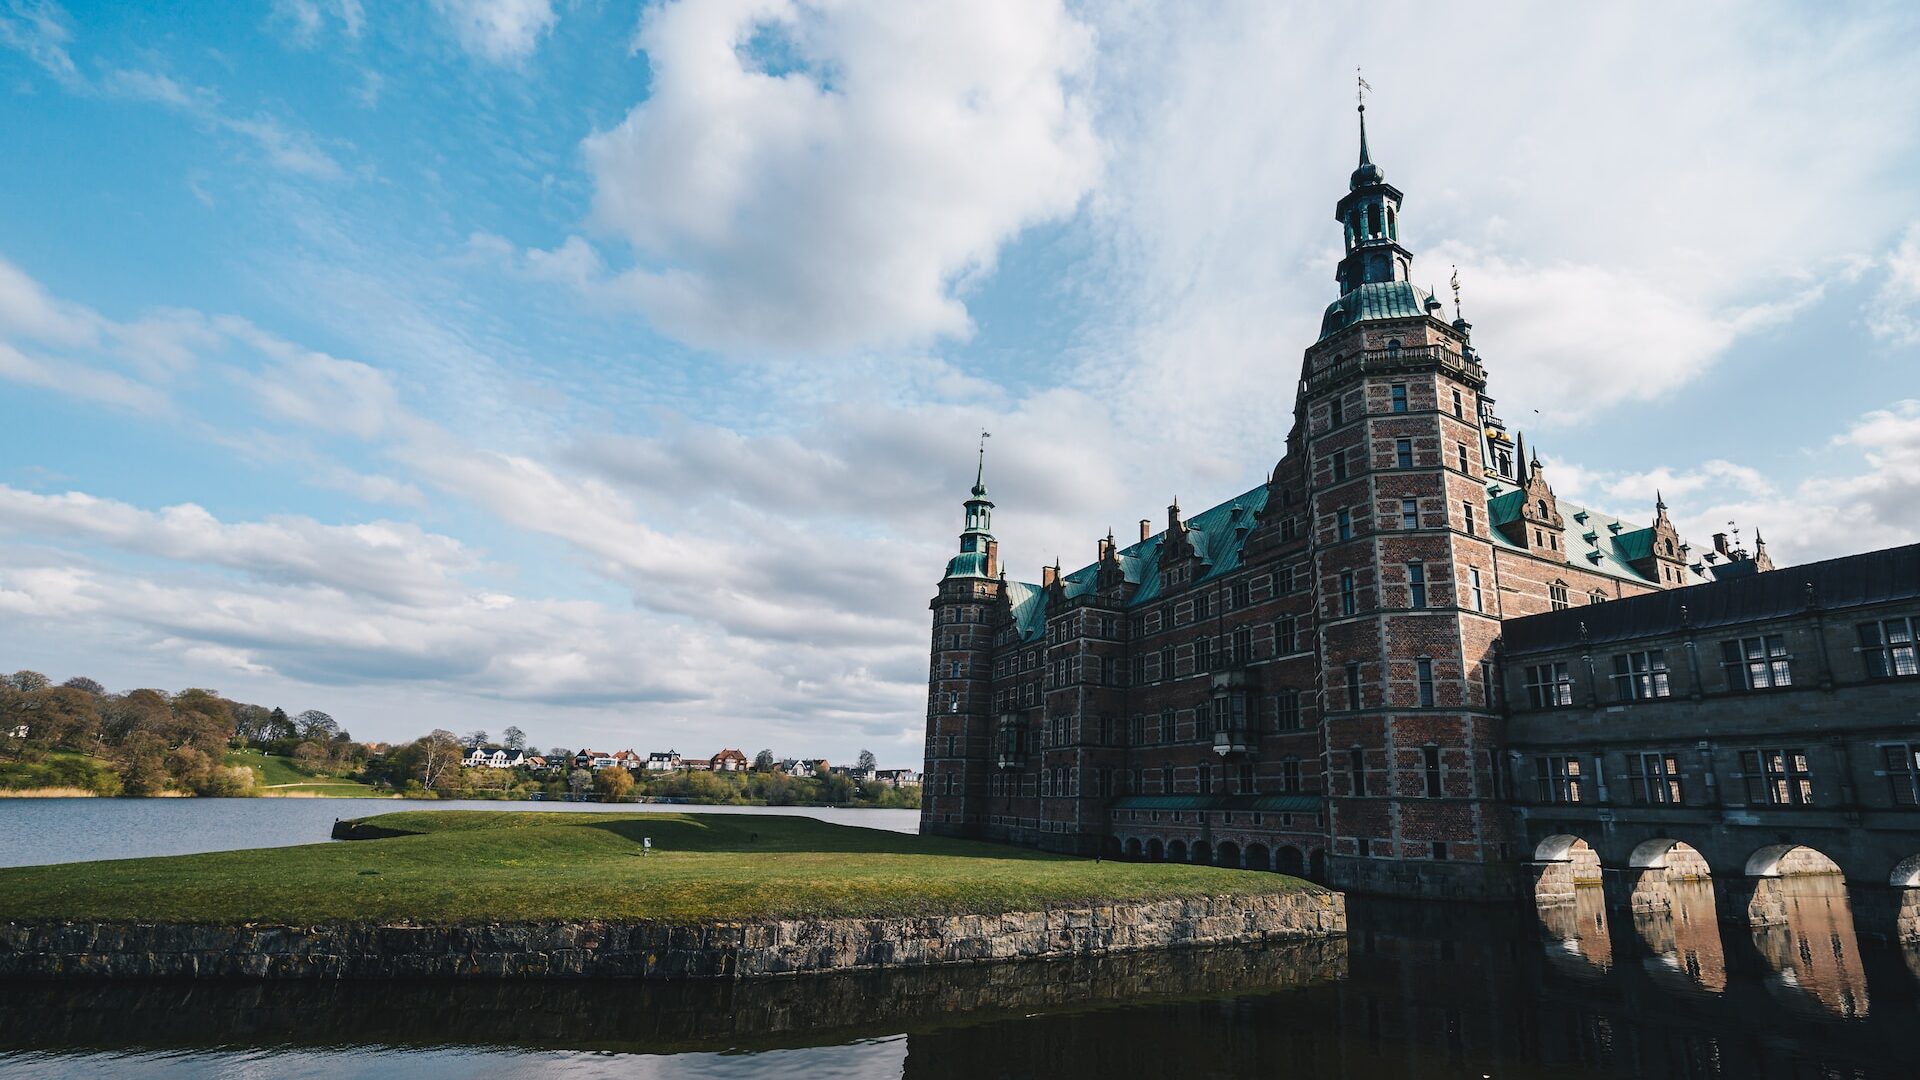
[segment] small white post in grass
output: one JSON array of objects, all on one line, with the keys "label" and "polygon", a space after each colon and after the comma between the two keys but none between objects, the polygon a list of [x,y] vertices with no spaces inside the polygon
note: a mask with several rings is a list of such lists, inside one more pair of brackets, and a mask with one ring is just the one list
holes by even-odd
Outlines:
[{"label": "small white post in grass", "polygon": [[652,846],[651,837],[643,837],[643,857],[651,854]]}]

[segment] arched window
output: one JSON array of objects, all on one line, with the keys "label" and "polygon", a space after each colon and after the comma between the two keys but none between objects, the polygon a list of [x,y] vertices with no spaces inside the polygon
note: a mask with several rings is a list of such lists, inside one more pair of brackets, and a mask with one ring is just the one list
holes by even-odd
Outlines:
[{"label": "arched window", "polygon": [[1542,499],[1536,501],[1536,508],[1538,516],[1545,520],[1548,516],[1547,503]]}]

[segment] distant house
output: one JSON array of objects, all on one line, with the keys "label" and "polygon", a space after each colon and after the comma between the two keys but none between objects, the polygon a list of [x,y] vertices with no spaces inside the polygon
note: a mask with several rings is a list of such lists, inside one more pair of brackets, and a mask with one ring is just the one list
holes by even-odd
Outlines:
[{"label": "distant house", "polygon": [[524,751],[496,746],[475,746],[470,748],[463,760],[463,764],[468,767],[483,767],[501,769],[520,767],[527,764],[527,758]]},{"label": "distant house", "polygon": [[894,787],[899,787],[905,785],[918,785],[922,782],[920,772],[910,768],[876,769],[874,780],[879,783]]},{"label": "distant house", "polygon": [[723,750],[712,757],[709,762],[711,769],[716,772],[742,772],[748,769],[749,761],[742,751],[730,748]]},{"label": "distant house", "polygon": [[670,750],[665,752],[653,752],[648,755],[645,765],[646,771],[659,772],[672,771],[681,767],[682,760],[677,751]]},{"label": "distant house", "polygon": [[613,755],[613,764],[631,771],[645,768],[646,760],[630,749],[619,752]]},{"label": "distant house", "polygon": [[583,749],[574,756],[573,766],[577,768],[595,770],[614,766],[618,762],[615,754],[587,749]]},{"label": "distant house", "polygon": [[857,782],[865,783],[874,780],[877,770],[871,769],[864,769],[857,766],[830,767],[830,772],[836,775],[844,775]]},{"label": "distant house", "polygon": [[812,776],[821,771],[831,769],[829,761],[823,758],[817,759],[797,759],[794,775],[802,776]]},{"label": "distant house", "polygon": [[710,760],[694,758],[692,759],[683,759],[681,767],[686,771],[712,771],[714,767]]},{"label": "distant house", "polygon": [[526,766],[537,771],[547,769],[547,759],[541,755],[528,755],[525,762]]}]

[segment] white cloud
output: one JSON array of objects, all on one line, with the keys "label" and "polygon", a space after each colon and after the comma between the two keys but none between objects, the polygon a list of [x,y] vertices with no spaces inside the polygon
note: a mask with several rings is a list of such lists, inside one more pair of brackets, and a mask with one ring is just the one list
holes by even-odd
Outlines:
[{"label": "white cloud", "polygon": [[19,51],[65,85],[76,85],[82,80],[67,48],[73,35],[65,11],[52,0],[12,0],[7,9],[0,9],[0,45]]},{"label": "white cloud", "polygon": [[1097,176],[1101,154],[1077,88],[1092,54],[1092,35],[1057,3],[1008,0],[907,4],[880,2],[832,4],[744,0],[712,4],[672,3],[647,12],[636,45],[648,54],[651,92],[617,127],[589,137],[584,150],[595,181],[594,220],[630,242],[640,262],[613,285],[667,332],[701,346],[746,351],[825,351],[968,334],[971,322],[958,294],[966,278],[990,270],[1002,245],[1024,227],[1071,213]]},{"label": "white cloud", "polygon": [[310,518],[290,516],[262,522],[226,523],[195,504],[183,504],[152,511],[79,492],[45,496],[0,484],[0,531],[66,542],[96,542],[141,555],[238,570],[260,581],[321,587],[392,600],[417,600],[459,592],[458,576],[478,567],[478,560],[455,539],[425,532],[408,523],[381,521],[352,525],[325,525]]},{"label": "white cloud", "polygon": [[1883,261],[1885,277],[1868,308],[1867,317],[1868,326],[1877,337],[1905,346],[1920,345],[1920,222],[1907,228],[1896,248]]},{"label": "white cloud", "polygon": [[530,56],[543,36],[552,30],[558,19],[551,0],[433,0],[433,7],[448,24],[461,46],[471,54],[494,63],[518,63]]}]

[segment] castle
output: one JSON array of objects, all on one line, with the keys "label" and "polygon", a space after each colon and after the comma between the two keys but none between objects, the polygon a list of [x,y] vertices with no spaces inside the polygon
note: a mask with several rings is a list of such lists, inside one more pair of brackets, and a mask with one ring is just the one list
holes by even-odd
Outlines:
[{"label": "castle", "polygon": [[1750,554],[1718,536],[1711,551],[1684,543],[1661,501],[1645,521],[1623,521],[1557,499],[1544,468],[1507,434],[1465,319],[1409,280],[1413,256],[1401,241],[1401,195],[1370,157],[1361,105],[1359,163],[1335,212],[1346,242],[1318,339],[1306,348],[1285,452],[1265,483],[1195,515],[1170,505],[1163,530],[1142,519],[1137,541],[1098,540],[1095,562],[1070,572],[1055,564],[1034,584],[1007,579],[993,535],[984,463],[965,506],[965,529],[931,605],[933,611],[922,830],[1087,854],[1214,863],[1288,871],[1357,891],[1470,898],[1509,895],[1527,851],[1516,852],[1497,648],[1504,621],[1771,569],[1762,539]]}]

